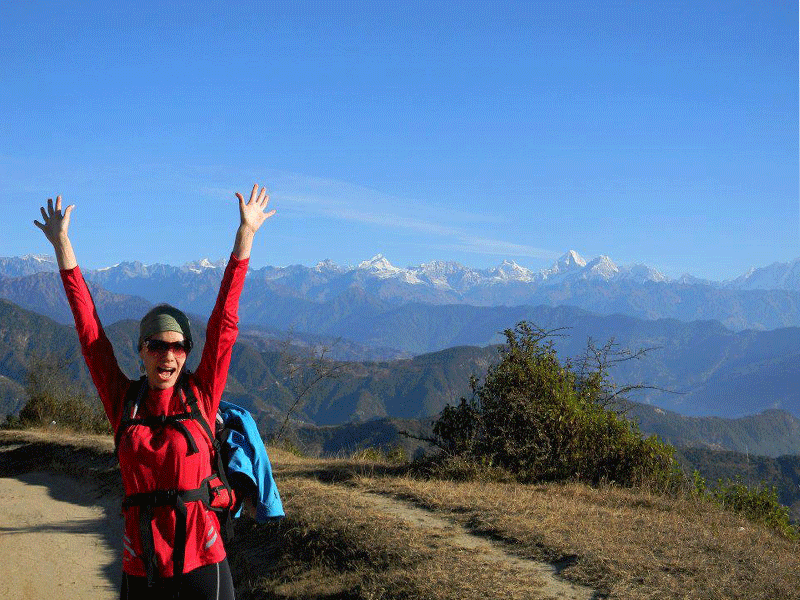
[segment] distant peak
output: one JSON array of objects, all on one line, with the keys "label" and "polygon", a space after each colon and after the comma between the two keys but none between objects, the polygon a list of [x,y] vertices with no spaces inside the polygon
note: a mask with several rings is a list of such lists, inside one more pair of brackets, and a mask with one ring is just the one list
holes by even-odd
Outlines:
[{"label": "distant peak", "polygon": [[582,267],[586,266],[587,262],[580,254],[573,250],[569,250],[569,251],[560,257],[558,261],[559,264],[563,264],[566,266],[575,266]]},{"label": "distant peak", "polygon": [[516,261],[506,259],[501,262],[497,269],[506,272],[530,272],[527,268],[523,267],[515,262]]},{"label": "distant peak", "polygon": [[22,259],[31,260],[42,263],[52,263],[56,260],[51,256],[43,254],[27,254],[23,256],[22,255]]},{"label": "distant peak", "polygon": [[375,255],[370,259],[359,263],[358,268],[363,269],[392,269],[396,268],[384,257],[384,255],[379,253]]},{"label": "distant peak", "polygon": [[533,273],[528,269],[522,266],[518,265],[515,261],[506,259],[501,262],[500,265],[493,270],[496,277],[503,279],[509,280],[530,281]]},{"label": "distant peak", "polygon": [[593,275],[607,280],[615,276],[619,271],[619,269],[615,263],[606,255],[601,255],[592,260],[587,266],[588,271]]},{"label": "distant peak", "polygon": [[562,275],[568,272],[582,269],[587,265],[586,260],[582,257],[574,250],[570,250],[559,258],[550,269],[542,271],[543,276],[546,278],[558,275]]},{"label": "distant peak", "polygon": [[212,263],[209,259],[205,257],[199,260],[191,262],[185,264],[184,267],[189,269],[196,270],[210,269],[223,267],[225,263],[223,259]]},{"label": "distant peak", "polygon": [[327,258],[318,262],[313,268],[317,271],[337,271],[342,269],[330,259]]}]

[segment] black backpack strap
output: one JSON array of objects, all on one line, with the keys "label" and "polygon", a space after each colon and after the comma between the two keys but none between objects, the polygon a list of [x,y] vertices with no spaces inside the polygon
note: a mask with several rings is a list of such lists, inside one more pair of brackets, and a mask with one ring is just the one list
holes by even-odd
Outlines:
[{"label": "black backpack strap", "polygon": [[172,559],[173,563],[173,597],[177,597],[180,592],[180,583],[185,563],[185,550],[187,534],[187,511],[186,502],[196,501],[209,502],[209,490],[205,480],[199,489],[182,491],[176,490],[159,490],[131,495],[126,497],[123,502],[123,508],[139,506],[139,531],[142,548],[142,557],[146,572],[148,587],[153,586],[158,577],[158,570],[153,533],[153,508],[159,506],[168,506],[173,508],[176,520]]},{"label": "black backpack strap", "polygon": [[221,477],[226,485],[228,484],[224,471],[222,459],[221,444],[214,432],[215,428],[215,422],[213,428],[206,419],[199,407],[198,401],[187,380],[183,380],[182,386],[184,393],[187,407],[193,419],[197,420],[201,425],[207,435],[216,456],[217,468],[218,473]]},{"label": "black backpack strap", "polygon": [[131,425],[142,425],[152,428],[162,427],[168,424],[179,430],[186,440],[188,449],[187,456],[198,452],[196,442],[182,421],[197,418],[191,413],[186,413],[175,415],[152,415],[143,417],[137,416],[132,416],[134,409],[140,407],[147,390],[147,379],[144,375],[140,380],[131,384],[127,390],[123,404],[122,418],[115,434],[115,452],[118,452],[119,444],[123,434]]},{"label": "black backpack strap", "polygon": [[118,451],[119,443],[122,435],[127,428],[131,423],[132,419],[131,415],[135,407],[140,405],[147,389],[147,378],[145,374],[136,382],[131,383],[126,392],[123,402],[123,408],[120,422],[115,433],[115,455]]},{"label": "black backpack strap", "polygon": [[[216,427],[216,422],[213,423],[213,429],[204,416],[199,408],[198,401],[189,384],[187,379],[183,381],[183,388],[187,406],[192,415],[201,425],[205,431],[212,445],[215,456],[215,460],[212,466],[214,470],[227,490],[231,499],[233,498],[233,489],[228,480],[225,465],[225,459],[221,442],[218,436],[214,434]],[[233,537],[233,530],[230,515],[230,511],[234,507],[229,505],[228,510],[218,513],[227,541],[231,541]],[[223,435],[226,430],[223,428]]]}]

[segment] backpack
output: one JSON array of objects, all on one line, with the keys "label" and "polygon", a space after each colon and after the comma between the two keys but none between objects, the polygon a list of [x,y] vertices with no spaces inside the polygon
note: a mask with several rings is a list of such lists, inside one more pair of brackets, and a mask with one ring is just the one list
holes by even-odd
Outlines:
[{"label": "backpack", "polygon": [[196,442],[183,422],[195,419],[201,426],[212,445],[212,456],[211,475],[203,480],[199,488],[192,490],[158,490],[128,495],[123,499],[123,508],[139,505],[139,530],[148,585],[152,585],[158,574],[152,526],[152,509],[156,506],[171,506],[175,510],[176,518],[175,537],[173,547],[173,570],[176,575],[176,583],[182,574],[185,561],[187,502],[200,501],[209,509],[216,513],[228,540],[232,539],[232,525],[229,518],[236,509],[235,495],[229,481],[224,457],[223,442],[229,431],[224,427],[218,430],[215,423],[213,431],[199,408],[198,402],[186,378],[182,377],[178,384],[184,392],[187,411],[172,415],[136,416],[147,391],[147,376],[130,385],[124,400],[122,418],[115,434],[115,452],[118,453],[121,437],[131,426],[142,425],[152,428],[171,426],[183,434],[187,442],[188,456],[198,452]]}]

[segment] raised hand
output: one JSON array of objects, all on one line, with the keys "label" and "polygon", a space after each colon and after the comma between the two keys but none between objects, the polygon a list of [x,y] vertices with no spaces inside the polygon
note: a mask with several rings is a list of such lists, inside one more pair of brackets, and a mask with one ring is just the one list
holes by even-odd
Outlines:
[{"label": "raised hand", "polygon": [[249,201],[245,203],[243,196],[237,191],[236,195],[239,201],[240,223],[235,239],[233,253],[239,259],[249,258],[252,247],[253,237],[265,220],[274,215],[276,211],[264,212],[269,201],[265,187],[259,192],[259,185],[255,183]]},{"label": "raised hand", "polygon": [[53,199],[48,199],[47,210],[42,206],[40,209],[44,223],[34,220],[34,224],[43,231],[47,239],[53,246],[58,264],[60,269],[71,269],[78,265],[68,235],[68,230],[70,222],[70,216],[75,205],[70,205],[62,212],[61,196],[57,196],[54,208]]},{"label": "raised hand", "polygon": [[235,193],[239,200],[240,220],[240,226],[247,227],[253,234],[258,230],[265,220],[275,214],[275,210],[264,213],[269,201],[269,197],[265,187],[259,192],[259,185],[255,183],[249,200],[246,204],[243,197],[239,192]]},{"label": "raised hand", "polygon": [[56,197],[55,208],[51,197],[47,203],[47,212],[43,206],[40,209],[44,223],[34,220],[34,224],[43,231],[47,239],[55,246],[62,242],[67,237],[71,213],[75,206],[70,204],[62,214],[62,198],[60,195]]}]

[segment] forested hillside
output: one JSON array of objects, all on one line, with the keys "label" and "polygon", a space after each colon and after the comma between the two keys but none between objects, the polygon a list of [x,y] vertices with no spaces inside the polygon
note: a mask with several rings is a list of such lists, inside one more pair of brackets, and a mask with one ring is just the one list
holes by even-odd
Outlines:
[{"label": "forested hillside", "polygon": [[[302,396],[291,417],[294,425],[332,426],[383,418],[428,420],[448,405],[469,394],[469,376],[483,377],[490,362],[498,360],[497,347],[464,346],[394,361],[321,361],[312,345],[286,345],[260,335],[243,334],[233,353],[226,397],[253,410],[266,433],[282,423],[291,406]],[[733,334],[713,323],[696,323],[685,340],[674,341],[671,347],[652,351],[643,359],[619,364],[611,373],[617,382],[659,381],[653,373],[667,372],[669,381],[700,379],[709,363],[691,354],[680,355],[679,348],[709,348],[728,361],[730,371],[746,371],[754,382],[762,378],[768,380],[779,364],[789,360],[794,330]],[[0,413],[13,413],[22,406],[27,369],[39,359],[45,359],[59,366],[89,394],[94,393],[72,328],[0,300]],[[719,418],[692,418],[662,409],[634,404],[631,413],[648,433],[656,433],[674,444],[744,451],[773,456],[800,452],[800,435],[797,418],[779,410],[735,420]],[[119,321],[106,327],[122,369],[131,377],[139,377],[139,362],[136,349],[139,325],[135,321]],[[627,340],[635,337],[644,323],[659,335],[647,339],[653,343],[666,338],[671,322],[649,323],[620,317],[616,321]],[[307,432],[308,444],[326,450],[347,447],[372,435],[361,425],[359,434],[346,443],[331,429],[321,442],[317,435]],[[588,332],[584,322],[583,331],[574,326],[569,337],[554,339],[564,353],[583,351],[579,339]],[[201,349],[205,333],[201,317],[192,317],[197,347]],[[768,360],[770,347],[786,351],[786,358]],[[774,390],[772,397],[758,396],[755,400],[773,403],[779,400]],[[612,323],[593,316],[606,326],[595,330],[609,334]],[[191,353],[188,366],[194,369],[201,353]],[[723,407],[736,403],[726,396],[717,399]],[[721,346],[719,339],[735,340],[736,345]],[[569,309],[558,309],[562,320],[571,314]],[[792,376],[784,374],[788,387]],[[664,353],[673,358],[666,362]]]}]

